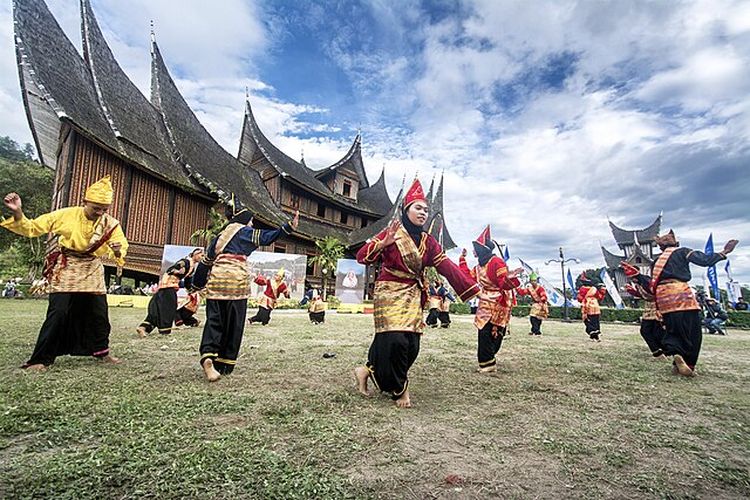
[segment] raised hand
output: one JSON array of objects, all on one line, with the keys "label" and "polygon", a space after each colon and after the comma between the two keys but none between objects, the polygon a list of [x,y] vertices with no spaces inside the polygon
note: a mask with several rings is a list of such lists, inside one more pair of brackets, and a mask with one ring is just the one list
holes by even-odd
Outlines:
[{"label": "raised hand", "polygon": [[19,195],[15,192],[11,192],[4,197],[4,205],[15,214],[22,210],[22,201]]},{"label": "raised hand", "polygon": [[381,244],[385,247],[389,246],[397,241],[401,237],[395,235],[400,226],[400,222],[398,219],[394,219],[387,228],[385,237]]},{"label": "raised hand", "polygon": [[121,253],[121,243],[117,242],[112,242],[108,244],[108,245],[115,255],[116,257],[120,257]]},{"label": "raised hand", "polygon": [[730,240],[726,243],[722,253],[727,254],[731,253],[739,242],[739,240],[733,239],[731,240]]},{"label": "raised hand", "polygon": [[295,213],[293,220],[290,223],[292,229],[296,230],[299,224],[299,210],[296,210]]},{"label": "raised hand", "polygon": [[524,272],[524,268],[520,267],[513,270],[508,273],[508,278],[514,278],[520,275]]}]

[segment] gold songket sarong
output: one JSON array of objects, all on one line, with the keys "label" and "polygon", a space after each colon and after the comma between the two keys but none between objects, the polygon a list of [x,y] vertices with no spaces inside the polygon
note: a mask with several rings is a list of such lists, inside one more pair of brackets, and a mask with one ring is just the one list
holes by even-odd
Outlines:
[{"label": "gold songket sarong", "polygon": [[530,308],[530,316],[541,319],[546,319],[549,314],[549,308],[547,302],[533,302]]},{"label": "gold songket sarong", "polygon": [[216,258],[211,269],[207,285],[207,299],[214,300],[240,300],[248,298],[250,291],[250,278],[247,267],[246,255],[224,254],[220,254]]},{"label": "gold songket sarong", "polygon": [[666,279],[658,283],[656,290],[656,304],[659,313],[664,314],[680,311],[697,310],[701,310],[692,291],[687,283],[682,281],[670,279]]},{"label": "gold songket sarong", "polygon": [[316,313],[325,312],[327,308],[327,304],[321,300],[317,301],[312,301],[309,306],[307,310],[311,313]]},{"label": "gold songket sarong", "polygon": [[77,293],[106,294],[104,268],[101,259],[91,254],[78,252],[63,248],[57,254],[48,278],[49,282],[48,293]]},{"label": "gold songket sarong", "polygon": [[657,320],[661,321],[662,319],[661,314],[657,308],[655,301],[644,300],[644,307],[642,317],[643,320]]}]

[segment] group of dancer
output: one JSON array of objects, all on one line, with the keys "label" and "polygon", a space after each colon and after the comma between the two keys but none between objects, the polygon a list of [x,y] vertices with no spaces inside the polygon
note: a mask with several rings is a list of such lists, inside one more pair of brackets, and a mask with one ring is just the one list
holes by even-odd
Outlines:
[{"label": "group of dancer", "polygon": [[[429,284],[425,278],[426,268],[432,267],[443,276],[461,301],[480,298],[473,323],[477,331],[477,372],[486,373],[497,371],[497,355],[508,330],[516,294],[531,297],[530,335],[541,335],[541,325],[549,313],[546,293],[533,272],[528,286],[520,286],[521,268],[510,270],[504,260],[495,254],[489,225],[472,244],[478,264],[470,269],[465,248],[456,264],[449,259],[436,239],[424,230],[430,207],[420,183],[416,178],[402,201],[401,216],[358,250],[356,258],[361,264],[381,266],[374,288],[374,334],[365,365],[354,368],[358,391],[370,396],[369,384],[390,395],[399,408],[411,407],[408,372],[419,355],[421,335],[425,326],[423,311],[429,300],[430,309],[426,324],[447,327],[450,323],[446,304],[455,299],[440,279]],[[49,284],[49,306],[33,354],[22,367],[42,371],[60,355],[91,355],[105,362],[120,363],[109,351],[109,324],[102,257],[122,266],[129,246],[118,221],[107,213],[114,195],[108,175],[87,188],[82,206],[64,208],[29,220],[23,213],[21,198],[13,192],[3,199],[13,216],[0,222],[0,226],[29,238],[51,233],[53,249],[48,253],[44,274]],[[235,370],[244,331],[251,277],[246,258],[257,249],[297,230],[299,213],[276,229],[254,229],[252,213],[240,208],[205,250],[198,248],[167,269],[160,282],[160,288],[149,304],[148,316],[137,330],[143,336],[156,328],[161,333],[170,333],[173,322],[196,322],[188,310],[184,315],[178,312],[177,290],[181,285],[206,293],[206,318],[199,350],[199,362],[207,380],[214,382]],[[694,376],[701,345],[700,308],[688,283],[690,279],[689,263],[710,267],[734,250],[738,240],[730,240],[722,252],[709,255],[680,246],[672,231],[656,240],[662,251],[649,278],[627,263],[622,264],[630,283],[627,290],[647,303],[640,331],[655,357],[672,356],[675,374]],[[600,305],[606,291],[583,276],[578,295],[587,332],[591,340],[600,340]],[[258,312],[250,321],[266,324],[279,296],[288,294],[281,273],[272,278],[256,277],[256,283],[266,288]],[[312,291],[306,297],[312,322],[324,322],[325,305],[319,293]]]}]

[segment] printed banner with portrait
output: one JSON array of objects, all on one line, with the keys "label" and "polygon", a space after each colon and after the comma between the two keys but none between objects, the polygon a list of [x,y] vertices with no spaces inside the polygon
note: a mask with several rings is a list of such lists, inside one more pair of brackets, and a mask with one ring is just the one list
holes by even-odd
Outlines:
[{"label": "printed banner with portrait", "polygon": [[342,303],[349,304],[360,304],[364,301],[365,279],[366,267],[355,260],[351,259],[339,259],[337,263],[336,278],[336,296]]},{"label": "printed banner with portrait", "polygon": [[[252,281],[260,274],[269,279],[275,276],[281,270],[283,270],[285,282],[292,298],[298,301],[302,300],[305,291],[304,288],[307,265],[307,255],[280,253],[257,251],[251,254],[248,258],[248,265]],[[257,285],[254,281],[251,283],[250,296],[256,298],[263,294],[265,287]]]}]

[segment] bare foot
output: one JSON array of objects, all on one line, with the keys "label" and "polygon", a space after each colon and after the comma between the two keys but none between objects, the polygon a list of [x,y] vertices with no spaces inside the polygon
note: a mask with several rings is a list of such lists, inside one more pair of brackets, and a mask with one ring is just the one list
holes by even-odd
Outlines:
[{"label": "bare foot", "polygon": [[497,371],[497,365],[494,365],[490,366],[477,368],[476,372],[481,373],[493,373]]},{"label": "bare foot", "polygon": [[142,338],[145,338],[147,335],[147,333],[144,327],[140,326],[139,325],[136,329],[137,334]]},{"label": "bare foot", "polygon": [[109,354],[100,359],[103,362],[113,364],[121,364],[122,360],[113,356]]},{"label": "bare foot", "polygon": [[369,372],[366,367],[361,366],[354,369],[354,375],[356,382],[356,389],[363,395],[367,397],[373,396],[372,395],[368,388],[368,384]]},{"label": "bare foot", "polygon": [[407,408],[411,408],[411,404],[408,389],[394,402],[397,407],[402,409]]},{"label": "bare foot", "polygon": [[209,382],[213,382],[218,381],[221,377],[220,373],[215,369],[213,365],[213,361],[208,357],[202,364],[203,371],[206,377]]},{"label": "bare foot", "polygon": [[667,359],[667,357],[663,354],[660,355],[655,357],[652,357],[653,360],[658,361],[662,361]]},{"label": "bare foot", "polygon": [[43,364],[39,363],[35,364],[32,364],[25,367],[26,370],[31,371],[42,372],[47,370],[47,366]]},{"label": "bare foot", "polygon": [[674,361],[677,368],[678,373],[683,376],[688,376],[688,377],[693,375],[693,371],[687,364],[684,360],[682,356],[678,354],[674,356]]}]

